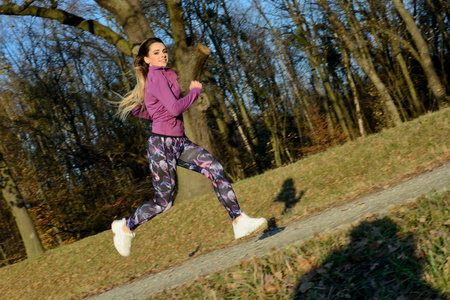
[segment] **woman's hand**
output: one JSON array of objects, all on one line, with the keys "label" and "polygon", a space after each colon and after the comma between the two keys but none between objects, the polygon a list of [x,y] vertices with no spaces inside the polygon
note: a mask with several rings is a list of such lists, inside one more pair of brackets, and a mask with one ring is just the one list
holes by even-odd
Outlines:
[{"label": "woman's hand", "polygon": [[193,81],[190,83],[190,87],[189,87],[191,91],[193,88],[200,88],[200,89],[202,88],[202,84],[198,81]]}]

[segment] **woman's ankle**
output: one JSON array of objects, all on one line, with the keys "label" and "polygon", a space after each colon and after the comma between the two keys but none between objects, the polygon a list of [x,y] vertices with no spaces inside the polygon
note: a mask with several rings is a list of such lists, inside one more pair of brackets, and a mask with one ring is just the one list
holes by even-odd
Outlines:
[{"label": "woman's ankle", "polygon": [[124,232],[132,234],[132,232],[126,225],[125,223],[122,228]]},{"label": "woman's ankle", "polygon": [[236,225],[238,221],[242,216],[243,215],[240,215],[234,219],[232,223],[235,225]]}]

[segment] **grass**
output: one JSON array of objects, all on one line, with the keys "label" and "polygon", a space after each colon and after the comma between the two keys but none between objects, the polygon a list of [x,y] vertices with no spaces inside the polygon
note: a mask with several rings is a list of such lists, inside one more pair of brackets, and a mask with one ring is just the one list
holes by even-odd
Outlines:
[{"label": "grass", "polygon": [[[397,183],[449,160],[450,109],[445,109],[364,139],[360,139],[309,157],[295,163],[234,184],[235,190],[243,210],[254,216],[260,215],[277,222],[278,227],[327,207],[342,204],[359,195]],[[175,264],[219,247],[225,247],[230,243],[235,243],[229,218],[213,194],[176,203],[170,211],[139,227],[133,245],[131,257],[123,258],[116,253],[112,243],[112,233],[107,231],[49,251],[37,259],[24,261],[0,269],[0,291],[4,299],[67,299],[83,297],[90,293],[97,293],[117,285],[129,282],[153,272],[157,272]],[[250,279],[244,284],[261,293],[250,281],[258,278],[258,269],[255,264],[254,273],[245,275]],[[310,256],[305,255],[305,261],[299,258],[298,264],[316,265],[317,254],[313,261]],[[275,271],[267,274],[267,282],[276,281],[280,275]],[[432,264],[438,269],[442,264],[436,258]]]},{"label": "grass", "polygon": [[350,228],[331,235],[317,236],[305,243],[291,246],[285,250],[275,252],[260,259],[254,259],[220,272],[201,278],[172,290],[167,290],[147,299],[334,299],[338,298],[349,299],[448,299],[450,292],[450,190],[439,194],[435,193],[430,196],[404,206],[393,208],[387,216],[382,217],[372,214]]}]

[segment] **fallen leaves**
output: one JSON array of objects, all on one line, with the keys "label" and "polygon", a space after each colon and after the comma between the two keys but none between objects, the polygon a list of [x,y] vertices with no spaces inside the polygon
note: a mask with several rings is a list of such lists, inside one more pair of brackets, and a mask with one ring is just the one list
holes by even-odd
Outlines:
[{"label": "fallen leaves", "polygon": [[443,233],[441,231],[435,230],[430,230],[429,233],[432,237],[436,238],[437,237],[442,237]]},{"label": "fallen leaves", "polygon": [[297,263],[299,269],[305,272],[310,272],[308,271],[312,270],[316,263],[316,257],[315,255],[311,255],[311,256],[307,258],[302,255],[298,255],[296,259]]},{"label": "fallen leaves", "polygon": [[264,282],[264,289],[265,293],[277,293],[280,287],[280,284],[275,284],[276,279],[274,275],[268,274],[264,274],[263,278]]}]

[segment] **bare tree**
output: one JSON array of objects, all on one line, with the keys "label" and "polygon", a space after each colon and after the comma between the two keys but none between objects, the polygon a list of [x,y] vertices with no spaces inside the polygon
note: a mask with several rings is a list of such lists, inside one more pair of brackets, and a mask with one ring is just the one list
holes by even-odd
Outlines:
[{"label": "bare tree", "polygon": [[30,215],[26,207],[23,199],[11,175],[9,168],[8,168],[1,152],[0,153],[0,188],[3,196],[11,210],[16,220],[17,225],[25,247],[28,258],[36,258],[45,252],[37,233]]},{"label": "bare tree", "polygon": [[420,57],[419,61],[423,69],[427,79],[429,87],[433,93],[436,99],[439,108],[444,102],[448,102],[450,99],[446,94],[446,90],[439,77],[436,71],[432,61],[428,45],[421,33],[414,19],[411,15],[407,10],[401,0],[392,0],[392,2],[402,19],[405,23],[406,28],[410,34],[415,43]]}]

